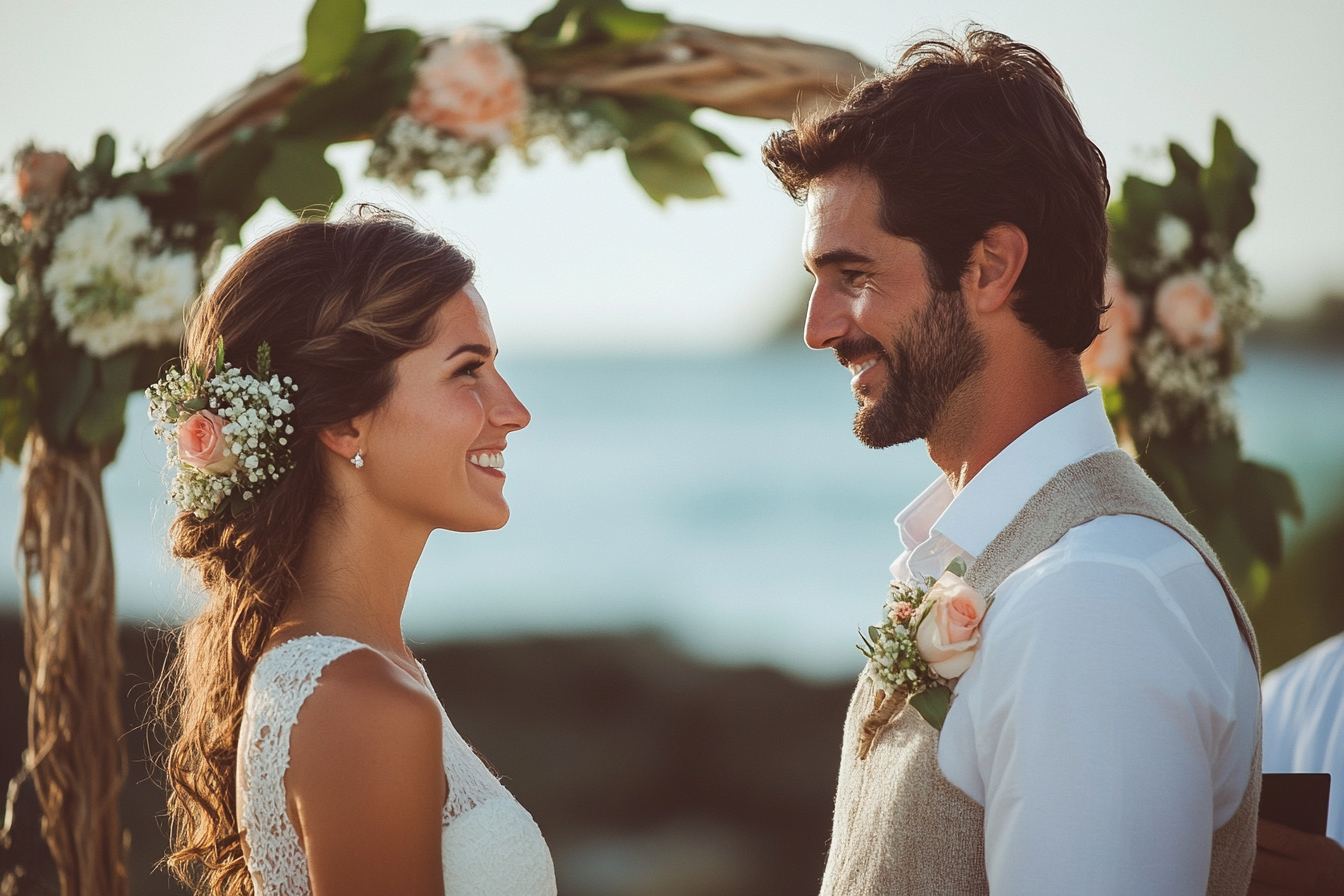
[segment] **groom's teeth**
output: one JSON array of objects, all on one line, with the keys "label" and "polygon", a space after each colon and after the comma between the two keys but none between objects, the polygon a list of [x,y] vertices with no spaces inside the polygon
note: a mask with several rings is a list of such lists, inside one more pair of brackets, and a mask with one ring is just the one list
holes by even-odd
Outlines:
[{"label": "groom's teeth", "polygon": [[861,376],[865,372],[870,369],[878,363],[878,358],[872,358],[858,365],[850,367],[854,378]]}]

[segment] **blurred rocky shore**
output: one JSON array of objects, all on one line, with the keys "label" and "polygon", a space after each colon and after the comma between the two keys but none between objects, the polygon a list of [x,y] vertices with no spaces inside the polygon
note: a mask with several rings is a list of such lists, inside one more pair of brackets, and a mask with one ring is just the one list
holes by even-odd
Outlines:
[{"label": "blurred rocky shore", "polygon": [[[553,850],[561,896],[786,896],[816,893],[824,863],[843,716],[852,685],[817,686],[766,668],[721,668],[698,663],[653,634],[523,639],[422,646],[417,650],[454,724],[534,816]],[[146,759],[153,736],[141,723],[147,710],[153,670],[162,664],[165,636],[161,633],[125,626],[120,641],[126,668],[123,709],[130,766],[122,801],[122,822],[129,831],[132,896],[180,892],[155,865],[165,851],[161,778]],[[0,615],[0,770],[6,778],[18,768],[25,741],[25,694],[20,683],[23,651],[20,621],[15,615]],[[38,829],[38,810],[31,786],[21,792],[11,845],[0,849],[0,878],[22,867],[15,895],[59,892]]]}]

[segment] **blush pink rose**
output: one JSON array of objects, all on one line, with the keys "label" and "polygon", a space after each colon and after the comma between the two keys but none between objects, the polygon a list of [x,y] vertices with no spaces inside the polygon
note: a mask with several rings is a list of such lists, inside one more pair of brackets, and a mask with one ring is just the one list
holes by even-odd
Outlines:
[{"label": "blush pink rose", "polygon": [[1101,318],[1102,331],[1079,357],[1085,379],[1098,385],[1109,386],[1117,384],[1129,370],[1134,347],[1134,336],[1142,325],[1143,307],[1125,288],[1122,276],[1115,268],[1107,268],[1105,282],[1105,294],[1111,305]]},{"label": "blush pink rose", "polygon": [[1215,297],[1206,280],[1200,274],[1186,274],[1167,279],[1157,288],[1154,304],[1155,317],[1172,341],[1184,349],[1215,349],[1222,345],[1222,327]]},{"label": "blush pink rose", "polygon": [[527,109],[526,73],[522,65],[507,47],[487,33],[473,29],[464,29],[448,40],[436,43],[418,67],[415,83],[409,96],[408,111],[414,119],[470,142],[500,145],[508,142],[512,125],[522,119]]},{"label": "blush pink rose", "polygon": [[208,410],[202,410],[178,424],[177,431],[178,454],[183,463],[213,475],[223,475],[237,469],[236,457],[227,451],[223,432],[224,420]]},{"label": "blush pink rose", "polygon": [[980,640],[979,627],[987,608],[985,600],[959,576],[947,571],[936,582],[925,598],[916,635],[916,642],[920,655],[937,676],[950,680],[960,677],[970,667]]},{"label": "blush pink rose", "polygon": [[64,154],[59,152],[43,152],[33,151],[25,154],[20,160],[17,175],[17,184],[20,200],[27,206],[43,206],[59,197],[66,173],[72,165]]}]

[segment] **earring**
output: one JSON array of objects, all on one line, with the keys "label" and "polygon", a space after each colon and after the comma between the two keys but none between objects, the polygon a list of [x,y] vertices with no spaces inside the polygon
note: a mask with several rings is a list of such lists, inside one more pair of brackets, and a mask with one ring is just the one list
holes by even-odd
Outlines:
[{"label": "earring", "polygon": [[364,461],[360,452],[357,452],[355,456],[350,461],[357,470],[364,466]]}]

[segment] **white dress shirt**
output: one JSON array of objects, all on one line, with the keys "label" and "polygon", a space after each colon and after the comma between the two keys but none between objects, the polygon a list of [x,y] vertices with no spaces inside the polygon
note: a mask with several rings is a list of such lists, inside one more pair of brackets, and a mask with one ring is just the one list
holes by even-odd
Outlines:
[{"label": "white dress shirt", "polygon": [[[1117,514],[1080,525],[1003,581],[983,622],[980,653],[960,681],[940,738],[939,763],[945,777],[985,808],[986,869],[993,896],[1203,895],[1206,891],[1213,831],[1231,818],[1243,795],[1255,746],[1259,693],[1256,670],[1222,588],[1197,551],[1172,529],[1144,517]],[[971,562],[1059,469],[1117,445],[1097,390],[1038,423],[995,457],[955,495],[941,477],[896,518],[905,551],[891,567],[896,578],[939,575],[956,555]]]},{"label": "white dress shirt", "polygon": [[1328,773],[1332,776],[1327,831],[1330,837],[1344,845],[1344,633],[1324,641],[1288,663],[1265,676],[1263,687],[1264,711],[1263,772]]}]

